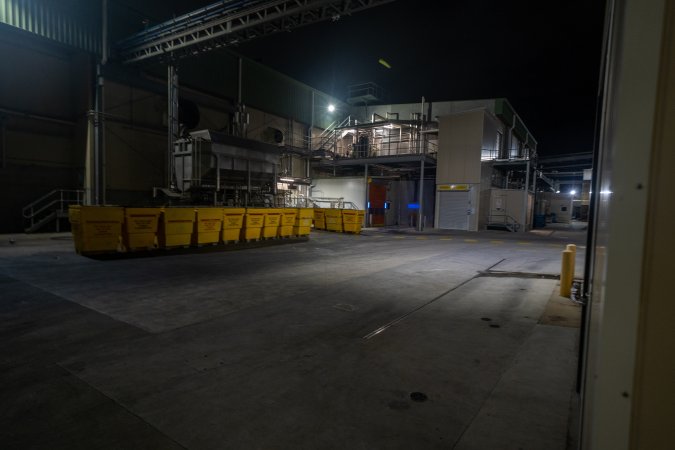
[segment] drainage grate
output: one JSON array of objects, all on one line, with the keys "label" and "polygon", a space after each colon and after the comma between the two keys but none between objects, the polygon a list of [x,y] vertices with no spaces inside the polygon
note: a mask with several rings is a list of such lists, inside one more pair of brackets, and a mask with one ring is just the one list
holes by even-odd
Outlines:
[{"label": "drainage grate", "polygon": [[560,276],[557,274],[544,274],[538,273],[518,272],[514,272],[498,271],[486,270],[488,271],[483,271],[478,274],[478,277],[486,277],[509,278],[538,279],[544,279],[559,280]]}]

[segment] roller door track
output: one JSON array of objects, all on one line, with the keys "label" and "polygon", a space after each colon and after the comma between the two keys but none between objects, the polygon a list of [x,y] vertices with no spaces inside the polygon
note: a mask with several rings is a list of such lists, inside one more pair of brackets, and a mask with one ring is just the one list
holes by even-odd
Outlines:
[{"label": "roller door track", "polygon": [[445,229],[468,230],[469,217],[467,213],[470,208],[470,192],[466,191],[456,192],[441,191],[439,194],[439,228]]}]

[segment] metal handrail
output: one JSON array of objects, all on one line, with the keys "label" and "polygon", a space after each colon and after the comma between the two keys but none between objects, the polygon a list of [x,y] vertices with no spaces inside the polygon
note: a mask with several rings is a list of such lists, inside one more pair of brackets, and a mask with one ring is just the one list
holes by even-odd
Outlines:
[{"label": "metal handrail", "polygon": [[[508,227],[513,227],[514,230],[516,230],[520,227],[520,223],[516,219],[511,216],[507,214],[502,214],[496,215],[490,214],[488,217],[488,222],[493,224],[496,223],[502,223]],[[495,217],[504,219],[500,221],[498,220],[494,220]]]},{"label": "metal handrail", "polygon": [[325,148],[326,144],[330,143],[331,145],[328,147],[332,147],[334,143],[337,139],[337,135],[335,132],[335,130],[350,124],[352,120],[350,115],[345,118],[338,125],[333,126],[336,122],[331,123],[327,128],[323,130],[319,136],[319,143],[316,149],[320,149]]},{"label": "metal handrail", "polygon": [[26,232],[34,231],[49,221],[50,216],[55,217],[58,221],[58,212],[65,212],[65,205],[78,204],[82,204],[84,200],[84,190],[75,190],[57,189],[50,192],[27,205],[22,210],[22,215],[25,221],[30,221],[30,225],[26,228]]},{"label": "metal handrail", "polygon": [[341,197],[337,198],[327,197],[309,197],[308,200],[312,203],[313,207],[323,207],[319,204],[324,203],[328,203],[330,206],[330,208],[347,209],[358,209],[356,205],[352,202],[346,201]]}]

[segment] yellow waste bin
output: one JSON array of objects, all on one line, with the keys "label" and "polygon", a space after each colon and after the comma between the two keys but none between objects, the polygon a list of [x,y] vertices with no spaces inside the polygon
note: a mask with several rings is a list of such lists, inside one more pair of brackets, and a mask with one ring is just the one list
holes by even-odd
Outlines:
[{"label": "yellow waste bin", "polygon": [[325,212],[325,208],[314,208],[313,213],[313,217],[314,227],[315,229],[324,230],[326,229]]},{"label": "yellow waste bin", "polygon": [[276,238],[277,236],[279,227],[281,223],[282,213],[282,209],[267,208],[269,209],[265,209],[265,214],[264,225],[262,233],[262,238]]},{"label": "yellow waste bin", "polygon": [[157,235],[161,208],[124,208],[123,244],[128,251],[153,249],[157,247]]},{"label": "yellow waste bin", "polygon": [[262,233],[262,229],[264,225],[265,214],[266,208],[247,208],[241,233],[242,239],[246,241],[253,240],[260,240]]},{"label": "yellow waste bin", "polygon": [[314,210],[311,208],[298,208],[293,229],[293,235],[298,236],[304,236],[309,235],[311,230],[312,220],[314,216]]},{"label": "yellow waste bin", "polygon": [[196,222],[194,238],[194,244],[199,245],[217,244],[220,242],[223,222],[223,208],[211,207],[200,207],[196,209]]},{"label": "yellow waste bin", "polygon": [[298,210],[294,208],[287,208],[280,210],[282,211],[281,222],[279,227],[278,236],[281,237],[289,237],[293,235],[293,229],[296,221],[296,217],[298,213]]},{"label": "yellow waste bin", "polygon": [[363,211],[350,209],[346,209],[342,211],[343,226],[344,232],[357,234],[361,232],[363,216]]},{"label": "yellow waste bin", "polygon": [[246,212],[246,208],[223,208],[223,223],[222,240],[225,244],[231,241],[237,242],[240,240],[243,223]]},{"label": "yellow waste bin", "polygon": [[342,213],[341,209],[332,209],[325,209],[325,223],[327,231],[343,232]]},{"label": "yellow waste bin", "polygon": [[84,206],[74,205],[69,207],[69,219],[73,235],[76,252],[80,254],[103,253],[121,251],[122,226],[124,219],[124,208],[120,207],[98,206]]},{"label": "yellow waste bin", "polygon": [[159,247],[165,249],[190,246],[194,230],[195,214],[195,209],[191,207],[168,207],[163,209],[160,219],[158,231],[158,239]]}]

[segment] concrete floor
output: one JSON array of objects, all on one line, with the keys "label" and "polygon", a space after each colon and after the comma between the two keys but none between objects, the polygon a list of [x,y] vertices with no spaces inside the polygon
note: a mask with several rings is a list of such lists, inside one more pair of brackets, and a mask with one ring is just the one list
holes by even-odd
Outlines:
[{"label": "concrete floor", "polygon": [[[523,274],[556,274],[565,243],[583,244],[583,231],[562,229],[524,235],[494,232],[458,233],[365,230],[361,236],[314,232],[308,242],[253,249],[102,261],[75,255],[68,235],[14,236],[0,237],[0,440],[4,449],[496,449],[551,450],[568,448],[568,420],[575,379],[578,327],[551,325],[556,319],[540,321],[552,299],[560,303],[555,280]],[[581,268],[584,248],[579,248],[577,266]]]}]

